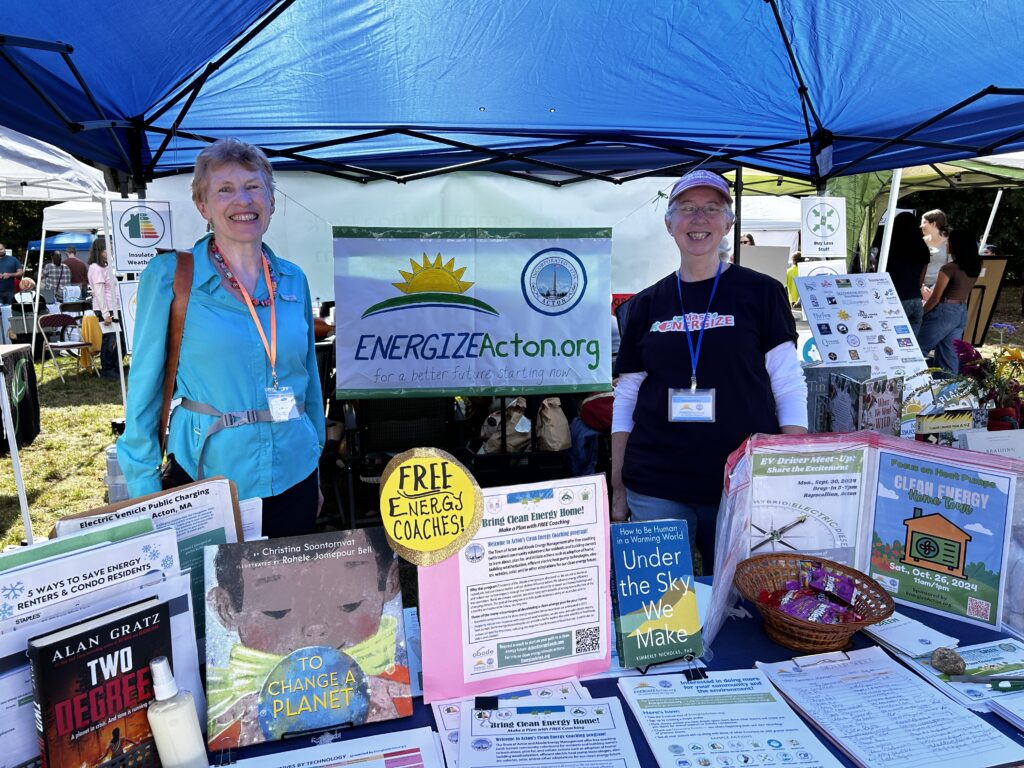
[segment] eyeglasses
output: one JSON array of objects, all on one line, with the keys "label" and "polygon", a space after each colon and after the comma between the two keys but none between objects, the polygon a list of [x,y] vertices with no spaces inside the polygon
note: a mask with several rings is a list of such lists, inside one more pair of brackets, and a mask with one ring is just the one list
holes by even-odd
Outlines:
[{"label": "eyeglasses", "polygon": [[691,217],[696,216],[698,212],[703,213],[706,217],[711,218],[721,215],[725,212],[725,208],[718,204],[708,204],[704,206],[698,206],[688,203],[683,203],[672,208],[670,212],[678,213],[686,217]]},{"label": "eyeglasses", "polygon": [[749,239],[743,238],[739,241],[741,245],[750,245],[750,243]]}]

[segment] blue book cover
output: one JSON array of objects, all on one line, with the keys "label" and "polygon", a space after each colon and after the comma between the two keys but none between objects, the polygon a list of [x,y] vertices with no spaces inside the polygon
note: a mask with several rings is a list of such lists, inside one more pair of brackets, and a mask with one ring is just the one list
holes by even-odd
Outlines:
[{"label": "blue book cover", "polygon": [[703,649],[686,521],[680,520],[647,521],[612,525],[612,543],[614,614],[616,649],[622,667],[644,667],[685,657],[702,655]]}]

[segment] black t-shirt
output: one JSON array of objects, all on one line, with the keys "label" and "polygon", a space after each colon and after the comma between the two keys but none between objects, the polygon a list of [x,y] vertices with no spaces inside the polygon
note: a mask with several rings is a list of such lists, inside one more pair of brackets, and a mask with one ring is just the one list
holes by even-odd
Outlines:
[{"label": "black t-shirt", "polygon": [[901,261],[893,261],[891,255],[886,270],[890,275],[895,289],[899,298],[903,301],[921,297],[920,289],[922,281],[922,275],[927,263],[914,265]]},{"label": "black t-shirt", "polygon": [[[668,388],[689,388],[691,379],[691,359],[683,327],[675,272],[633,297],[618,356],[617,373],[644,372],[648,373],[639,390],[632,431],[627,444],[622,480],[630,490],[656,497],[698,504],[717,504],[721,495],[725,459],[752,433],[779,433],[779,426],[769,376],[765,367],[765,354],[783,342],[796,342],[797,332],[785,289],[778,281],[754,271],[734,265],[722,272],[709,312],[697,367],[698,387],[715,389],[715,423],[675,423],[668,420]],[[682,284],[682,296],[691,329],[691,339],[696,349],[699,325],[714,283],[713,279]]]}]

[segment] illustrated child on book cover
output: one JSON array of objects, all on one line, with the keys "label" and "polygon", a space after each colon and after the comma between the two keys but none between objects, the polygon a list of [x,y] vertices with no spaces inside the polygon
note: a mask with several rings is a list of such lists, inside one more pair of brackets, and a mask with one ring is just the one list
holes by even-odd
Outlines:
[{"label": "illustrated child on book cover", "polygon": [[219,750],[310,732],[408,716],[412,710],[397,563],[381,528],[206,547],[208,741],[211,748]]}]

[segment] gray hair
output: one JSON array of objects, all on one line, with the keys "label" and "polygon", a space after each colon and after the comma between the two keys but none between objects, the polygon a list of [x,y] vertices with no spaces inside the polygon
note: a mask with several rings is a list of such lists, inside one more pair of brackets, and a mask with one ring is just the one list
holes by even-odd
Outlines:
[{"label": "gray hair", "polygon": [[214,168],[233,163],[260,173],[264,178],[268,189],[272,197],[274,192],[273,168],[264,152],[256,146],[232,137],[217,140],[197,155],[191,187],[193,201],[197,203],[205,200],[206,189],[210,172]]}]

